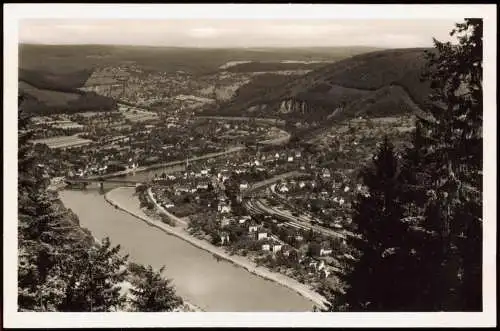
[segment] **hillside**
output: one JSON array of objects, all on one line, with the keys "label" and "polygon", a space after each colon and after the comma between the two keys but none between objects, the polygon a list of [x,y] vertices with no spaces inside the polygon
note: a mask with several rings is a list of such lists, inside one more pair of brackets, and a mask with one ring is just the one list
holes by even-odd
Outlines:
[{"label": "hillside", "polygon": [[229,67],[226,70],[230,72],[246,73],[251,72],[264,72],[298,70],[312,70],[320,68],[329,63],[327,62],[267,62],[251,62],[247,63],[243,63]]},{"label": "hillside", "polygon": [[321,67],[299,78],[295,78],[291,80],[273,88],[256,86],[254,91],[250,93],[247,85],[245,93],[236,93],[236,97],[216,111],[224,115],[247,115],[273,117],[278,117],[294,121],[323,122],[327,119],[358,116],[364,114],[375,117],[414,111],[423,106],[430,91],[429,84],[420,82],[420,77],[426,62],[424,55],[425,49],[393,49],[362,54]]},{"label": "hillside", "polygon": [[[79,82],[83,76],[81,72],[69,73],[60,75],[38,71],[23,70],[20,74],[18,88],[20,93],[26,96],[24,104],[25,110],[33,114],[42,114],[69,113],[91,111],[107,111],[116,107],[116,103],[113,99],[90,92],[83,92],[77,89]],[[64,82],[68,82],[67,86]]]},{"label": "hillside", "polygon": [[21,44],[19,48],[19,67],[25,69],[38,70],[42,69],[56,74],[84,70],[90,70],[96,67],[113,65],[114,66],[124,63],[135,63],[145,70],[171,72],[180,70],[197,74],[207,74],[217,70],[221,66],[230,61],[265,61],[296,60],[309,61],[313,60],[322,61],[336,61],[354,55],[375,50],[375,48],[361,47],[289,48],[265,48],[229,49],[215,48],[211,49],[195,48],[100,45],[43,45]]},{"label": "hillside", "polygon": [[92,73],[91,69],[74,70],[65,72],[53,72],[45,70],[24,69],[20,67],[19,72],[19,81],[23,81],[35,87],[48,90],[73,92],[77,89],[83,86]]}]

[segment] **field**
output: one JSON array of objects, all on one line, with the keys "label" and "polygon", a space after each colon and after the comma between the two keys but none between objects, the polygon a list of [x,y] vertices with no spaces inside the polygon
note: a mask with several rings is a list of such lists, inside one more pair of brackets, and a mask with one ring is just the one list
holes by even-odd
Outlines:
[{"label": "field", "polygon": [[50,125],[51,127],[63,129],[83,128],[83,125],[77,123],[69,120],[53,120],[42,117],[33,117],[32,119],[33,123],[40,125]]},{"label": "field", "polygon": [[127,110],[129,111],[124,111],[120,113],[127,119],[133,122],[138,122],[147,121],[152,119],[156,119],[158,117],[156,113],[138,110]]},{"label": "field", "polygon": [[32,141],[32,143],[37,144],[44,144],[48,146],[48,147],[52,149],[65,148],[85,145],[93,142],[92,140],[79,138],[79,137],[75,135],[73,136],[65,136],[53,137],[44,139],[40,139]]}]

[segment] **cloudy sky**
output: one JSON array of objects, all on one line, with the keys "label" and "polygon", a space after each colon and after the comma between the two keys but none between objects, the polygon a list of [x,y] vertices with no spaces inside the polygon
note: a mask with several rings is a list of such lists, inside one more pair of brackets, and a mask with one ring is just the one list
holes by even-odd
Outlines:
[{"label": "cloudy sky", "polygon": [[267,20],[252,19],[240,20],[219,19],[201,20],[172,19],[166,20],[139,20],[123,19],[77,20],[32,19],[19,21],[19,41],[25,43],[60,44],[107,44],[200,47],[237,47],[342,46],[371,46],[391,48],[404,47],[423,47],[432,46],[432,36],[442,41],[450,39],[449,33],[456,20],[363,20],[359,19],[349,20],[313,20],[309,19]]}]

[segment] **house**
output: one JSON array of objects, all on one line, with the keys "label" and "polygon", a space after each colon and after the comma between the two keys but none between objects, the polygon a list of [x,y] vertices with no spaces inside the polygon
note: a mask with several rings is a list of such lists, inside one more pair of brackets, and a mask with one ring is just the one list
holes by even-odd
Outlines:
[{"label": "house", "polygon": [[300,151],[296,151],[295,154],[295,158],[301,158],[301,152]]},{"label": "house", "polygon": [[274,245],[273,243],[272,251],[273,249],[273,253],[277,253],[277,252],[281,251],[282,247],[282,244],[280,243],[275,243]]},{"label": "house", "polygon": [[225,243],[229,243],[230,239],[229,241],[229,234],[225,232],[224,232],[220,234],[220,239],[221,245],[224,245]]},{"label": "house", "polygon": [[227,218],[228,217],[223,217],[220,221],[221,227],[223,227],[227,226],[231,223],[231,219]]},{"label": "house", "polygon": [[263,251],[270,251],[270,245],[267,243],[263,244],[262,243],[262,247],[261,245]]},{"label": "house", "polygon": [[319,248],[320,248],[318,253],[319,253],[320,256],[327,256],[332,254],[332,250],[330,246],[329,242],[325,241],[326,242],[322,242]]},{"label": "house", "polygon": [[328,256],[332,254],[333,252],[331,248],[321,248],[320,251],[320,256]]},{"label": "house", "polygon": [[287,159],[288,162],[293,162],[294,160],[293,156],[289,156]]},{"label": "house", "polygon": [[320,276],[323,278],[328,278],[331,273],[332,273],[332,269],[330,268],[325,268],[320,271]]},{"label": "house", "polygon": [[244,181],[245,182],[241,182],[239,186],[240,190],[244,190],[248,189],[249,185],[248,182]]},{"label": "house", "polygon": [[290,256],[290,254],[294,249],[289,245],[284,245],[281,250],[281,251],[283,255],[283,256],[288,257]]},{"label": "house", "polygon": [[289,190],[287,186],[286,185],[282,185],[279,187],[279,191],[283,193],[285,192],[289,192]]},{"label": "house", "polygon": [[189,192],[191,190],[187,187],[183,186],[180,186],[176,188],[176,192],[185,193]]},{"label": "house", "polygon": [[230,205],[224,202],[220,202],[218,206],[218,211],[221,213],[227,213],[231,212],[231,208]]},{"label": "house", "polygon": [[322,177],[325,178],[330,178],[331,176],[330,170],[326,168],[325,167],[322,171]]},{"label": "house", "polygon": [[318,262],[315,260],[311,260],[313,261],[309,262],[309,265],[308,263],[309,268],[313,268],[314,270],[318,270],[317,269]]},{"label": "house", "polygon": [[265,232],[258,232],[257,236],[257,240],[259,240],[267,238],[267,233]]},{"label": "house", "polygon": [[171,208],[175,207],[175,204],[171,202],[167,202],[164,204],[164,208],[168,209]]},{"label": "house", "polygon": [[197,185],[197,190],[207,190],[208,188],[208,183],[206,182],[199,182]]},{"label": "house", "polygon": [[325,269],[325,261],[323,260],[321,260],[318,265],[317,268],[318,271],[320,271],[324,269]]}]

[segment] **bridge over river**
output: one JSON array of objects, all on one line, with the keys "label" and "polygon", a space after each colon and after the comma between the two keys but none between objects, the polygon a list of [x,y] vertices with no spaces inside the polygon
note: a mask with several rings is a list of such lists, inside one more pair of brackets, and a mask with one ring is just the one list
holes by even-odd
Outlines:
[{"label": "bridge over river", "polygon": [[142,182],[137,180],[132,180],[112,178],[74,178],[72,179],[66,179],[65,182],[68,185],[73,187],[77,186],[83,188],[85,188],[93,183],[97,183],[103,189],[104,183],[108,183],[119,184],[123,186],[136,186]]}]

